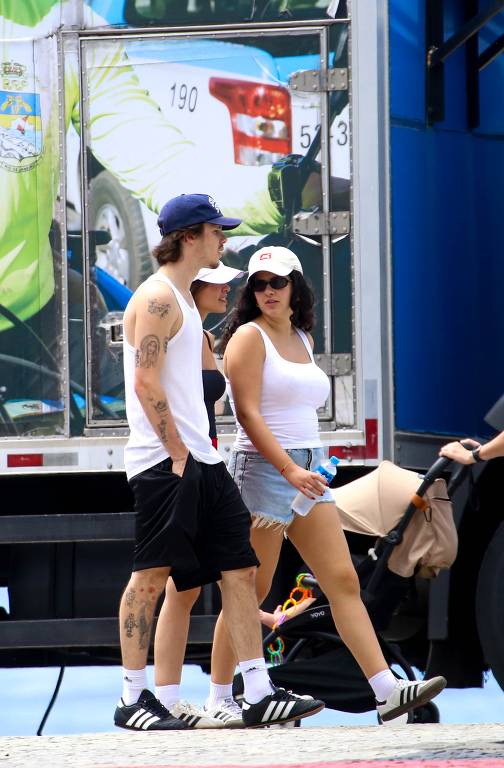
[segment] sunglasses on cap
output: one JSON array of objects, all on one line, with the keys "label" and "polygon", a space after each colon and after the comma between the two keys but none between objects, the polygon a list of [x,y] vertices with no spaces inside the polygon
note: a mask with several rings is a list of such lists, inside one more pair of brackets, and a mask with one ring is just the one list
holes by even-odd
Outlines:
[{"label": "sunglasses on cap", "polygon": [[273,290],[279,290],[284,288],[291,282],[289,278],[282,276],[273,276],[270,280],[260,279],[253,279],[250,281],[251,287],[253,292],[257,292],[261,293],[265,291],[269,285]]}]

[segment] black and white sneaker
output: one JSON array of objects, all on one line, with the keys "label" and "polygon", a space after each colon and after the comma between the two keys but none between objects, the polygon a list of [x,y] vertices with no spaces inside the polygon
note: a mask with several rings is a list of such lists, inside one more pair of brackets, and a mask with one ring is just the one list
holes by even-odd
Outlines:
[{"label": "black and white sneaker", "polygon": [[393,690],[387,699],[382,702],[376,702],[376,706],[378,714],[382,721],[386,722],[395,718],[428,702],[442,691],[446,685],[446,681],[444,677],[438,676],[431,679],[420,681],[414,681],[398,680]]},{"label": "black and white sneaker", "polygon": [[123,700],[121,699],[116,709],[114,717],[115,726],[127,729],[140,731],[151,730],[184,730],[190,728],[187,724],[181,720],[173,716],[155,696],[145,688],[141,693],[137,702],[131,705],[125,705]]},{"label": "black and white sneaker", "polygon": [[201,708],[187,701],[183,700],[171,706],[171,714],[185,723],[191,728],[199,729],[218,728],[223,728],[225,723],[213,715],[213,713],[208,713]]},{"label": "black and white sneaker", "polygon": [[244,699],[242,705],[242,716],[245,727],[250,728],[264,727],[270,725],[298,720],[315,714],[323,709],[325,705],[322,701],[306,696],[300,696],[281,688],[275,688],[273,692],[255,704],[251,704]]},{"label": "black and white sneaker", "polygon": [[220,722],[224,728],[243,728],[244,726],[241,707],[231,696],[220,700],[211,707],[205,705],[204,709],[204,713]]}]

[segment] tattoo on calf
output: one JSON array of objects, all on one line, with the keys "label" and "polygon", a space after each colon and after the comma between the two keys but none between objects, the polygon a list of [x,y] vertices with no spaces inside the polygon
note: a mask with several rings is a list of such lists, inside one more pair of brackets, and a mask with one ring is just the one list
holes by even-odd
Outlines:
[{"label": "tattoo on calf", "polygon": [[172,306],[168,303],[162,303],[156,298],[148,300],[148,312],[152,314],[158,314],[162,320],[169,312]]},{"label": "tattoo on calf", "polygon": [[136,367],[145,368],[155,367],[159,356],[160,348],[160,343],[159,339],[156,335],[150,334],[145,336],[140,343],[140,348],[135,350],[135,363]]},{"label": "tattoo on calf", "polygon": [[125,620],[124,625],[127,637],[130,638],[133,636],[133,632],[136,626],[135,618],[133,613],[130,613]]},{"label": "tattoo on calf", "polygon": [[146,616],[146,607],[144,604],[140,609],[136,620],[134,613],[129,613],[124,622],[124,629],[128,638],[132,638],[134,634],[135,629],[137,629],[139,634],[138,641],[138,645],[140,649],[144,649],[148,647],[151,633],[151,621],[148,620]]},{"label": "tattoo on calf", "polygon": [[125,601],[127,606],[130,607],[132,606],[135,600],[136,596],[136,590],[134,589],[129,589],[125,594]]}]

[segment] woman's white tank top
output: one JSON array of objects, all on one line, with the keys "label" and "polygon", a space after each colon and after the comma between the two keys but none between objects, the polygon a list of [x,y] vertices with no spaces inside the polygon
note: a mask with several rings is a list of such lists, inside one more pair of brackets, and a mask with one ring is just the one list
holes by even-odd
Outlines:
[{"label": "woman's white tank top", "polygon": [[[257,328],[263,338],[265,349],[265,357],[263,371],[260,411],[268,427],[283,448],[312,448],[321,446],[317,413],[316,409],[325,403],[330,391],[330,384],[327,375],[315,364],[310,343],[302,330],[296,329],[310,356],[311,363],[297,363],[288,361],[281,356],[265,331],[255,321],[246,324]],[[256,451],[242,426],[237,422],[237,435],[234,445],[234,450]],[[236,419],[236,412],[229,381],[227,381],[227,390],[233,412]]]},{"label": "woman's white tank top", "polygon": [[[194,458],[202,463],[211,464],[219,463],[222,459],[212,444],[209,435],[209,424],[203,393],[201,362],[202,356],[202,327],[201,318],[195,305],[191,307],[170,279],[158,272],[147,279],[167,282],[173,291],[183,316],[182,325],[176,334],[168,341],[166,354],[160,376],[162,385],[180,437]],[[124,453],[125,468],[128,479],[153,466],[170,456],[149,421],[135,392],[134,386],[135,366],[135,350],[124,337],[123,347],[126,411],[130,434]]]}]

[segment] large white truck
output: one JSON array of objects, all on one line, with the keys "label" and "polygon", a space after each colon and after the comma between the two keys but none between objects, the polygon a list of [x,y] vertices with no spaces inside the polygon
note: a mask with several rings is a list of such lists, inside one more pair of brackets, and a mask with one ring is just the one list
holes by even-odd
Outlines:
[{"label": "large white truck", "polygon": [[[387,457],[410,469],[425,470],[436,458],[438,447],[453,435],[491,435],[481,418],[501,393],[504,369],[498,308],[503,231],[496,184],[502,178],[504,121],[498,87],[504,71],[497,44],[503,28],[502,3],[439,3],[363,2],[165,2],[131,0],[32,0],[18,17],[12,3],[0,0],[1,43],[0,128],[0,219],[0,577],[10,601],[0,628],[0,664],[106,663],[118,661],[117,603],[129,572],[133,533],[132,500],[124,475],[123,448],[127,438],[121,356],[122,312],[132,290],[154,269],[149,250],[157,239],[156,216],[162,203],[180,192],[208,192],[228,214],[239,215],[245,223],[229,240],[223,261],[242,267],[259,242],[284,243],[296,249],[318,297],[314,352],[331,379],[331,394],[320,414],[320,431],[328,453],[340,456],[339,484],[354,479]],[[504,624],[501,602],[491,597],[485,609],[476,589],[491,595],[502,571],[503,511],[493,504],[499,470],[497,461],[476,478],[471,497],[462,486],[456,499],[461,551],[453,569],[424,591],[412,622],[411,654],[418,666],[442,667],[452,685],[480,684],[489,665],[504,685],[504,655],[498,645]],[[219,596],[208,587],[196,605],[187,658],[205,663]],[[219,448],[226,459],[234,438],[234,423],[225,401],[218,418]],[[285,552],[276,590],[290,584],[292,553]],[[476,493],[481,507],[477,518],[470,507]],[[209,318],[218,336],[223,318]]]}]

